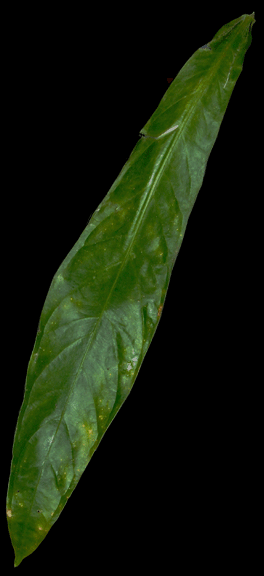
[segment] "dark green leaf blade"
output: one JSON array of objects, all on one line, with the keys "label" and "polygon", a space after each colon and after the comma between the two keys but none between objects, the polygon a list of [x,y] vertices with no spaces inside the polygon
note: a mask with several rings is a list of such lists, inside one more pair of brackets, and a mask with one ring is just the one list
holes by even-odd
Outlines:
[{"label": "dark green leaf blade", "polygon": [[16,555],[15,566],[36,549],[58,517],[85,469],[107,428],[129,393],[157,327],[165,298],[171,273],[180,247],[190,213],[202,183],[207,161],[235,84],[242,69],[245,53],[251,42],[251,31],[254,15],[244,15],[224,26],[208,44],[195,52],[172,83],[154,113],[141,132],[142,136],[120,174],[54,277],[45,302],[34,347],[28,368],[24,398],[16,429],[7,499],[7,516],[10,534]]}]

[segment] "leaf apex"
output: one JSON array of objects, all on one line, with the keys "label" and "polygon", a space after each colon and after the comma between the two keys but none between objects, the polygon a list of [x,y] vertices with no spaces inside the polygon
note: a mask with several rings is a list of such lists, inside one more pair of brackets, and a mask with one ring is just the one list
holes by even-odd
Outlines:
[{"label": "leaf apex", "polygon": [[16,554],[15,556],[14,567],[15,567],[19,566],[24,558],[24,556],[19,554]]}]

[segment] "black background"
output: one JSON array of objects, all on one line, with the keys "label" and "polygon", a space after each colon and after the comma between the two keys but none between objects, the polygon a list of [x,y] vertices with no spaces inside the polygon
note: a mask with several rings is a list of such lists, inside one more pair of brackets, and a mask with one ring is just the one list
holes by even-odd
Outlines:
[{"label": "black background", "polygon": [[[208,540],[214,548],[213,532],[221,533],[220,525],[223,520],[229,528],[241,512],[239,503],[248,469],[253,469],[252,440],[258,426],[253,417],[253,400],[248,391],[251,381],[243,371],[247,359],[243,353],[250,311],[246,305],[246,267],[250,259],[252,194],[255,136],[254,108],[256,88],[254,70],[258,28],[257,22],[253,28],[253,42],[245,58],[244,69],[234,90],[207,167],[203,185],[192,212],[173,273],[159,326],[130,395],[107,432],[61,516],[37,551],[23,562],[19,570],[30,574],[40,567],[63,571],[71,565],[88,572],[92,564],[99,573],[120,566],[125,573],[134,566],[147,571],[160,565],[165,573],[184,558],[187,563],[196,555],[205,561]],[[4,404],[5,481],[7,486],[15,425],[22,400],[27,365],[33,346],[41,310],[53,276],[124,165],[139,137],[140,131],[158,105],[169,84],[195,50],[209,41],[223,24],[253,10],[243,2],[239,9],[210,10],[205,6],[196,9],[187,4],[183,9],[166,2],[156,10],[152,5],[130,6],[77,10],[12,14],[8,22],[6,108],[7,131],[4,157],[8,180],[3,199],[3,255],[2,264],[3,314],[6,337],[5,355]],[[5,562],[12,568],[13,551],[6,528]],[[204,534],[203,546],[197,544]]]}]

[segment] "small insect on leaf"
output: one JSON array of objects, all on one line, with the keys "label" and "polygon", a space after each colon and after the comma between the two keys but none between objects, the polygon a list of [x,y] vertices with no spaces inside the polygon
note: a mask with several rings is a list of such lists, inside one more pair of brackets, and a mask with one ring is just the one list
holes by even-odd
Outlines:
[{"label": "small insect on leaf", "polygon": [[[10,535],[15,552],[15,567],[36,549],[56,522],[108,427],[130,392],[158,325],[163,308],[172,270],[183,239],[189,216],[202,183],[209,155],[216,139],[229,99],[242,69],[245,53],[250,44],[254,15],[243,15],[222,27],[209,44],[197,49],[170,85],[159,105],[141,131],[141,137],[121,172],[89,221],[84,231],[62,263],[52,281],[42,311],[33,351],[28,366],[24,396],[16,427],[7,499],[7,517]],[[239,147],[243,128],[236,142]],[[86,491],[85,502],[90,499]]]}]

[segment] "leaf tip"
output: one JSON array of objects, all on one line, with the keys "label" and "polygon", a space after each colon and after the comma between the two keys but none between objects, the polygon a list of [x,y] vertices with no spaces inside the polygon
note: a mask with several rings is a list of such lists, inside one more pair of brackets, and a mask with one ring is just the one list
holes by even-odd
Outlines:
[{"label": "leaf tip", "polygon": [[20,565],[22,561],[25,557],[23,554],[19,553],[15,553],[14,567],[16,567]]}]

